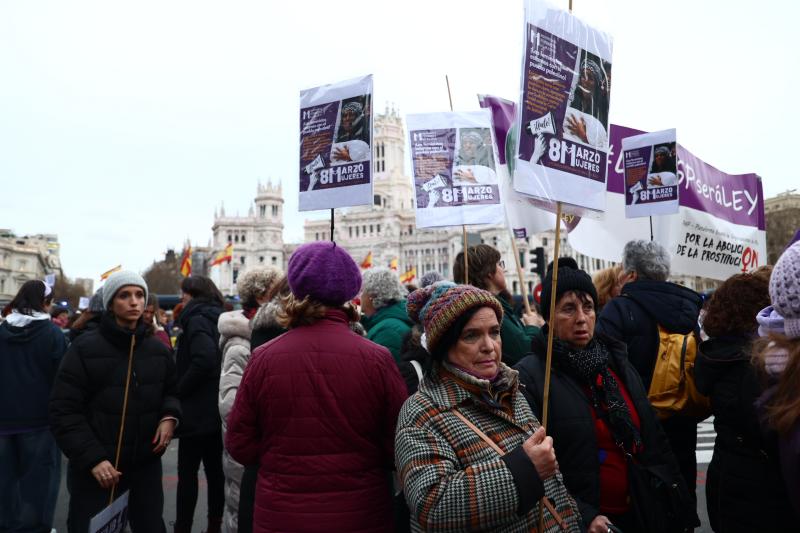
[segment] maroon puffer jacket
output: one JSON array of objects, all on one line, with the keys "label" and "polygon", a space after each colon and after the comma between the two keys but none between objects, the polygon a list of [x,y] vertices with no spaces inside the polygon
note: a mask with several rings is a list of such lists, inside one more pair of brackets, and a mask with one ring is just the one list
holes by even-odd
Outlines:
[{"label": "maroon puffer jacket", "polygon": [[330,309],[325,318],[312,325],[293,329],[256,350],[247,366],[229,418],[225,445],[232,458],[243,464],[260,464],[254,513],[254,532],[300,531],[384,532],[393,530],[390,477],[393,466],[393,444],[397,415],[407,396],[406,387],[388,350],[350,331],[345,313]]}]

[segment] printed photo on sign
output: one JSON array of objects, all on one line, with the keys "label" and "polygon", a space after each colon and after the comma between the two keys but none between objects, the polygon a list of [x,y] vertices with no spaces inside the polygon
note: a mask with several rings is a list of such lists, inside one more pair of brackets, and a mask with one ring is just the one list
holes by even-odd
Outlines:
[{"label": "printed photo on sign", "polygon": [[369,123],[370,109],[369,94],[345,100],[340,103],[340,112],[338,118],[334,144],[331,151],[330,158],[332,165],[340,165],[352,162],[367,161],[370,157],[370,130]]},{"label": "printed photo on sign", "polygon": [[608,35],[589,26],[570,14],[539,1],[526,0],[525,45],[521,78],[520,107],[517,120],[519,134],[514,167],[514,187],[517,192],[551,202],[563,202],[568,213],[585,214],[586,210],[601,211],[605,210],[605,190],[608,144],[612,41]]},{"label": "printed photo on sign", "polygon": [[372,76],[361,78],[301,91],[300,124],[299,207],[300,211],[370,204],[372,200],[372,109]]},{"label": "printed photo on sign", "polygon": [[490,128],[461,128],[458,132],[459,140],[456,153],[455,164],[453,172],[453,185],[492,184],[497,184],[497,179],[493,155],[492,138]]},{"label": "printed photo on sign", "polygon": [[679,209],[679,195],[676,133],[674,129],[632,136],[622,140],[623,162],[625,181],[625,195],[626,217],[630,218],[659,215],[665,215],[677,213]]},{"label": "printed photo on sign", "polygon": [[564,139],[605,150],[608,144],[608,114],[610,94],[610,79],[611,63],[602,60],[594,54],[583,50],[579,66],[579,75],[573,78],[574,87],[571,94],[570,102],[567,108],[563,125]]},{"label": "printed photo on sign", "polygon": [[407,116],[417,211],[417,228],[471,224],[502,223],[502,212],[496,163],[497,159],[496,147],[491,126],[491,115],[488,110],[465,113],[436,113]]}]

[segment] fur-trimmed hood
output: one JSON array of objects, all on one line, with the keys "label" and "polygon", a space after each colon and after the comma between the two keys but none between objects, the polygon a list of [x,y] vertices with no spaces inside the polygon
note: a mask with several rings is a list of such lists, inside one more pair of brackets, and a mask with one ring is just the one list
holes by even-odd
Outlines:
[{"label": "fur-trimmed hood", "polygon": [[232,338],[239,337],[249,341],[251,333],[250,322],[241,310],[232,311],[223,313],[219,316],[218,327],[220,335],[220,347],[224,347],[225,343]]},{"label": "fur-trimmed hood", "polygon": [[276,297],[261,306],[254,317],[250,320],[250,326],[252,330],[262,329],[276,327],[281,327],[277,320],[277,314],[281,309],[280,300]]}]

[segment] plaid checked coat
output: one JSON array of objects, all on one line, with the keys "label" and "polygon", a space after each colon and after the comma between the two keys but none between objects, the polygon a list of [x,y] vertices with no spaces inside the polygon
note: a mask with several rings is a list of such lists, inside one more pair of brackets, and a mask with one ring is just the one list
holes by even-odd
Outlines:
[{"label": "plaid checked coat", "polygon": [[[567,531],[581,532],[579,512],[573,498],[567,493],[560,472],[542,483],[521,445],[540,425],[519,390],[518,372],[501,364],[501,378],[495,384],[495,389],[504,389],[509,396],[506,409],[492,397],[489,381],[475,378],[446,364],[423,379],[418,392],[407,400],[400,412],[395,440],[396,462],[412,517],[411,531],[473,531],[518,532],[536,531],[539,519],[539,501],[545,493],[569,526]],[[456,409],[507,453],[502,457],[453,413]],[[545,532],[562,531],[550,513],[545,510]]]}]

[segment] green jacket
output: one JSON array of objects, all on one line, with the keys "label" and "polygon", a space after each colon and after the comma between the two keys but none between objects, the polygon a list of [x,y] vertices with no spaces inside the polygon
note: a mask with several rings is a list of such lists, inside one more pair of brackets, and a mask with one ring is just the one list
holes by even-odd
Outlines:
[{"label": "green jacket", "polygon": [[400,353],[403,340],[410,331],[413,323],[407,315],[406,306],[406,300],[401,300],[380,309],[370,317],[363,316],[361,321],[367,332],[367,338],[372,341],[389,349],[396,362],[400,362]]},{"label": "green jacket", "polygon": [[512,306],[505,299],[498,297],[504,311],[504,315],[501,327],[502,353],[502,361],[507,365],[511,367],[521,360],[524,356],[532,351],[531,346],[531,342],[534,337],[540,333],[540,327],[524,325],[518,317],[514,314]]}]

